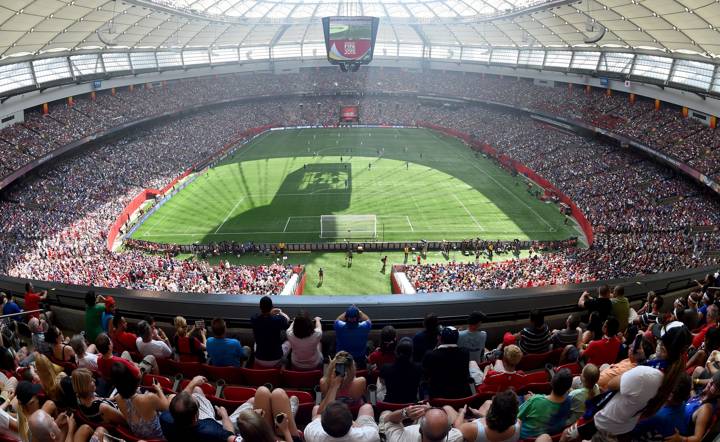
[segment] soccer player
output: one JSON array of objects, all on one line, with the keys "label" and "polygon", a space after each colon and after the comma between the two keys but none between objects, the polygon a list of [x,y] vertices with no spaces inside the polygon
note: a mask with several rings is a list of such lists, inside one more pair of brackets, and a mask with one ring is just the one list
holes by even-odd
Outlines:
[{"label": "soccer player", "polygon": [[324,272],[322,267],[320,267],[318,271],[319,283],[319,285],[323,283],[324,277]]},{"label": "soccer player", "polygon": [[371,170],[372,163],[369,163],[368,166],[368,170]]},{"label": "soccer player", "polygon": [[349,269],[352,265],[353,255],[352,249],[348,249],[347,254],[347,266]]},{"label": "soccer player", "polygon": [[380,272],[384,274],[386,272],[387,258],[388,258],[386,254],[383,258],[381,258],[382,267]]}]

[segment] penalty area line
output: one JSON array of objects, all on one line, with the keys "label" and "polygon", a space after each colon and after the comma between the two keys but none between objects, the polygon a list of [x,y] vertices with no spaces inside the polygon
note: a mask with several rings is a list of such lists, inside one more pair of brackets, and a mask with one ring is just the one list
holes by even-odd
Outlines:
[{"label": "penalty area line", "polygon": [[232,214],[237,208],[241,202],[245,199],[245,196],[244,196],[240,198],[229,212],[221,224],[215,231],[214,233],[217,234],[219,230],[223,227],[228,220]]},{"label": "penalty area line", "polygon": [[289,224],[290,220],[293,217],[288,217],[285,225],[283,231],[283,233],[286,233],[287,228]]},{"label": "penalty area line", "polygon": [[411,222],[410,223],[410,219],[409,216],[405,216],[405,217],[410,228],[413,233],[415,231]]},{"label": "penalty area line", "polygon": [[473,221],[480,230],[481,231],[485,231],[485,230],[480,224],[477,220],[468,209],[465,205],[457,196],[457,195],[453,194],[453,197],[458,201],[465,211]]}]

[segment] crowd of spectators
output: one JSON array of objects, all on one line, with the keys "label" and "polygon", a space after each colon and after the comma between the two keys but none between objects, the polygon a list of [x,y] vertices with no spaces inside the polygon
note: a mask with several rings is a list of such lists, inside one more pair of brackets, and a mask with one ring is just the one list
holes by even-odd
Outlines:
[{"label": "crowd of spectators", "polygon": [[[532,309],[527,327],[507,329],[496,348],[482,327],[487,317],[480,311],[470,313],[463,329],[445,325],[434,314],[427,314],[423,329],[412,335],[384,326],[378,343],[369,339],[372,320],[359,306],[351,305],[333,321],[335,339],[324,352],[322,320],[300,311],[292,319],[267,296],[260,299],[258,312],[251,317],[252,337],[245,345],[228,334],[223,318],[212,319],[208,339],[203,320],[190,327],[184,317],[174,318],[174,331],[166,332],[149,316],[128,331],[113,299],[88,292],[84,332],[68,339],[42,315],[45,347],[19,348],[0,335],[0,399],[0,431],[28,442],[103,440],[106,433],[139,439],[177,441],[304,441],[402,442],[501,440],[591,440],[596,441],[685,439],[698,442],[709,436],[720,401],[720,331],[717,327],[719,298],[717,274],[711,274],[685,295],[665,304],[662,297],[650,291],[645,302],[632,308],[625,298],[623,286],[599,286],[596,294],[582,293],[565,329],[551,329],[541,311]],[[236,387],[197,374],[173,386],[165,371],[173,360],[181,364],[203,362],[223,370],[223,377],[252,366],[256,375],[264,369],[286,369],[317,375],[319,401],[301,402],[313,410],[301,416],[299,396],[309,397],[308,392],[245,383],[243,400],[223,400],[223,390]],[[530,379],[537,379],[519,389],[508,388],[508,379]],[[524,371],[518,366],[535,363],[539,370]],[[380,403],[394,405],[380,414]],[[3,295],[3,309],[11,302]],[[39,319],[29,315],[20,321]]]},{"label": "crowd of spectators", "polygon": [[[1,155],[7,170],[73,139],[135,119],[194,104],[254,95],[308,91],[316,94],[241,102],[204,111],[149,128],[57,164],[8,191],[0,206],[1,243],[0,270],[13,276],[90,285],[158,290],[237,293],[279,293],[293,271],[285,266],[211,266],[203,262],[176,260],[170,252],[147,256],[138,251],[107,252],[104,241],[109,227],[127,203],[144,188],[160,188],[187,168],[211,155],[246,129],[269,124],[336,124],[339,105],[354,101],[361,105],[363,122],[412,125],[425,121],[464,131],[535,170],[557,186],[577,204],[593,226],[596,240],[590,249],[573,248],[555,253],[532,253],[529,258],[490,263],[408,266],[407,272],[419,292],[519,287],[586,281],[660,272],[714,264],[720,213],[717,200],[673,172],[633,153],[552,129],[524,117],[479,106],[434,106],[409,96],[389,98],[371,95],[382,90],[416,92],[424,90],[461,96],[475,90],[480,98],[538,109],[603,125],[666,150],[688,145],[683,154],[669,152],[688,161],[714,154],[714,131],[682,118],[679,110],[666,108],[654,113],[642,99],[631,105],[623,97],[575,88],[551,91],[526,81],[450,72],[441,73],[371,68],[354,75],[340,75],[334,71],[322,69],[284,75],[244,74],[181,81],[96,94],[94,103],[89,97],[75,97],[73,106],[51,104],[48,116],[33,110],[26,113],[26,121],[0,131],[0,146],[23,145],[22,154]],[[353,98],[323,95],[348,90],[368,94]],[[675,139],[678,124],[687,132],[682,143]]]}]

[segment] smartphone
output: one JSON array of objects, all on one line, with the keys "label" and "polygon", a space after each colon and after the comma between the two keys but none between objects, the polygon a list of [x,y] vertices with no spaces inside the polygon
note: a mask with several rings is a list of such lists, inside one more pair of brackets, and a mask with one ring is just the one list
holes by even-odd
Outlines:
[{"label": "smartphone", "polygon": [[281,413],[280,413],[275,416],[275,420],[276,424],[280,425],[281,424],[284,422],[285,415]]},{"label": "smartphone", "polygon": [[343,364],[336,364],[335,368],[335,372],[336,376],[344,377],[346,373],[346,366]]},{"label": "smartphone", "polygon": [[195,327],[198,329],[203,329],[205,328],[205,324],[204,320],[199,320],[195,321]]}]

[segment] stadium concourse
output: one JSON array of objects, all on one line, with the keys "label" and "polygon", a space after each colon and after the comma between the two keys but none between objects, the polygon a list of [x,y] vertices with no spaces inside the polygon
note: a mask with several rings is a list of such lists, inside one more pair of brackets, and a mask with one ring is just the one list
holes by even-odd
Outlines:
[{"label": "stadium concourse", "polygon": [[[348,99],[323,96],[348,89],[361,93],[391,89],[462,96],[476,90],[480,98],[540,109],[609,126],[702,168],[709,175],[716,173],[718,149],[716,132],[682,117],[678,109],[662,109],[654,113],[649,101],[628,102],[626,97],[563,87],[555,91],[522,81],[453,73],[417,73],[388,69],[370,69],[349,77],[321,69],[289,75],[237,75],[173,82],[159,86],[97,94],[94,101],[89,97],[75,97],[73,106],[52,104],[48,116],[36,111],[28,112],[27,122],[0,131],[3,167],[10,171],[70,140],[155,112],[225,98],[228,89],[242,95],[269,94],[277,98],[237,103],[206,111],[154,127],[60,163],[10,189],[1,205],[2,229],[0,271],[13,276],[88,285],[174,291],[279,294],[293,269],[280,265],[260,266],[209,265],[202,262],[186,262],[167,256],[146,256],[136,252],[109,253],[103,241],[109,226],[133,196],[144,188],[159,188],[193,164],[221,148],[244,129],[266,125],[335,124],[338,105]],[[502,263],[477,266],[455,264],[408,267],[411,278],[419,291],[443,291],[517,287],[599,280],[717,264],[718,237],[711,229],[720,224],[717,198],[699,189],[685,178],[628,151],[552,130],[527,118],[479,106],[448,108],[426,105],[414,98],[360,97],[364,122],[413,124],[422,120],[469,133],[532,168],[555,184],[581,208],[595,228],[595,244],[589,249],[575,249]],[[286,94],[308,89],[318,95],[299,99]]]}]

